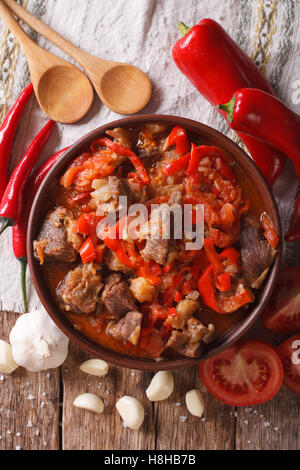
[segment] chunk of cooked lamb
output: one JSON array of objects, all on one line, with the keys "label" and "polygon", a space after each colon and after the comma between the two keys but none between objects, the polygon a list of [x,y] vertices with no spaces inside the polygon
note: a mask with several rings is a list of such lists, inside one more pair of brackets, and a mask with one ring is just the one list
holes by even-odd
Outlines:
[{"label": "chunk of cooked lamb", "polygon": [[105,264],[109,267],[110,270],[115,271],[120,271],[125,273],[129,273],[132,272],[132,268],[131,268],[120,262],[115,252],[111,251],[112,250],[107,250],[104,257]]},{"label": "chunk of cooked lamb", "polygon": [[188,318],[192,316],[198,309],[200,305],[197,299],[196,294],[194,294],[194,298],[188,298],[188,295],[178,303],[176,307],[176,315],[170,316],[166,319],[166,324],[169,324],[172,328],[179,329],[183,329],[186,322]]},{"label": "chunk of cooked lamb", "polygon": [[64,207],[61,206],[49,212],[44,220],[39,234],[37,238],[33,243],[34,251],[34,255],[43,265],[43,262],[72,262],[76,260],[78,251],[81,245],[83,240],[82,236],[74,232],[73,228],[75,221],[73,213]]},{"label": "chunk of cooked lamb", "polygon": [[122,318],[117,322],[110,321],[107,326],[106,333],[116,339],[123,342],[129,342],[135,345],[138,343],[140,335],[142,320],[142,314],[137,311],[130,311]]},{"label": "chunk of cooked lamb", "polygon": [[173,330],[169,338],[167,343],[166,348],[170,348],[176,351],[185,356],[190,357],[200,357],[202,350],[202,342],[206,343],[210,341],[213,335],[215,328],[213,324],[209,324],[206,328],[200,321],[193,317],[188,319],[186,326],[183,330]]},{"label": "chunk of cooked lamb", "polygon": [[[162,227],[164,224],[165,214],[168,215],[165,211],[159,208],[152,211],[151,216],[151,233],[147,233],[151,238],[147,239],[145,248],[140,252],[144,259],[149,260],[153,260],[160,264],[165,264],[169,250],[169,247],[173,245],[173,240],[162,238],[163,234]],[[175,191],[170,196],[168,204],[170,207],[175,206],[174,210],[181,204],[182,200],[182,195],[180,191]],[[170,212],[169,222],[170,224],[169,230],[171,236],[174,235],[174,221],[173,212]],[[147,227],[150,227],[149,223],[147,222]]]},{"label": "chunk of cooked lamb", "polygon": [[98,300],[98,295],[103,285],[101,275],[98,271],[99,266],[91,262],[80,266],[68,272],[63,281],[60,282],[56,290],[56,292],[59,302],[61,308],[67,311],[73,311],[80,314],[83,313],[87,314],[95,311]]},{"label": "chunk of cooked lamb", "polygon": [[240,236],[240,245],[241,249],[240,260],[243,272],[243,277],[250,286],[256,289],[260,287],[267,275],[274,258],[276,252],[269,244],[267,240],[263,236],[263,232],[253,216],[247,216],[244,220]]},{"label": "chunk of cooked lamb", "polygon": [[146,243],[145,247],[141,252],[142,257],[146,260],[153,260],[160,264],[164,264],[166,260],[168,253],[169,240],[165,239],[148,239]]},{"label": "chunk of cooked lamb", "polygon": [[132,140],[130,131],[127,130],[122,128],[117,128],[110,130],[106,131],[106,134],[116,139],[120,145],[126,148],[131,149],[132,147]]},{"label": "chunk of cooked lamb", "polygon": [[118,176],[109,176],[108,179],[108,184],[111,195],[114,199],[118,200],[120,196],[128,196],[128,193],[124,183],[123,183],[122,179],[117,177]]},{"label": "chunk of cooked lamb", "polygon": [[144,277],[136,277],[130,281],[130,289],[137,300],[142,303],[143,302],[151,301],[153,299],[155,292],[155,286],[151,285]]},{"label": "chunk of cooked lamb", "polygon": [[101,299],[109,313],[110,313],[112,317],[117,319],[121,317],[129,311],[135,310],[136,309],[134,298],[132,294],[126,281],[122,280],[122,276],[118,274],[110,274],[105,280],[105,284],[104,289],[102,293]]}]

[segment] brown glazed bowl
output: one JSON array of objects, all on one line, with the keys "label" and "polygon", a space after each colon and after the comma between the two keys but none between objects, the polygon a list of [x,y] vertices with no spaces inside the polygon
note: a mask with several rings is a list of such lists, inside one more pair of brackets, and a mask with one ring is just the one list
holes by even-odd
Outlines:
[{"label": "brown glazed bowl", "polygon": [[[49,314],[61,330],[75,343],[93,356],[101,358],[117,365],[132,368],[150,370],[165,370],[192,366],[221,352],[242,337],[259,316],[264,309],[273,289],[280,265],[281,251],[281,230],[278,210],[272,194],[264,178],[256,166],[243,150],[231,140],[214,129],[195,121],[173,116],[155,115],[139,115],[118,120],[104,125],[87,134],[72,145],[54,165],[43,182],[34,200],[30,215],[27,237],[27,254],[32,281],[42,303]],[[40,264],[34,259],[32,246],[39,230],[44,213],[49,190],[67,165],[77,156],[88,148],[88,144],[95,139],[104,136],[106,130],[116,127],[138,125],[146,122],[159,122],[171,126],[180,126],[195,134],[206,143],[220,147],[233,157],[241,171],[243,181],[241,185],[248,185],[259,206],[268,213],[273,221],[275,229],[280,239],[278,253],[264,286],[259,292],[257,300],[241,320],[222,336],[207,345],[201,359],[185,358],[167,359],[162,361],[126,356],[105,348],[91,340],[75,329],[58,309],[43,279]]]}]

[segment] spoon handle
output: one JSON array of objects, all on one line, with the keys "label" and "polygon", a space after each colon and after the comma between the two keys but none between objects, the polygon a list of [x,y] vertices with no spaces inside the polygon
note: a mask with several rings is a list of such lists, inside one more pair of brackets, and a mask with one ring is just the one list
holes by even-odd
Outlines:
[{"label": "spoon handle", "polygon": [[89,54],[85,53],[80,49],[64,38],[54,30],[45,24],[23,7],[13,0],[5,0],[5,3],[10,10],[19,18],[21,19],[33,29],[58,47],[63,50],[72,57],[84,68],[87,61],[89,61]]},{"label": "spoon handle", "polygon": [[2,20],[10,30],[15,37],[22,46],[26,53],[30,51],[31,48],[35,46],[35,43],[30,39],[19,25],[12,15],[9,9],[7,8],[2,0],[0,0],[0,16]]}]

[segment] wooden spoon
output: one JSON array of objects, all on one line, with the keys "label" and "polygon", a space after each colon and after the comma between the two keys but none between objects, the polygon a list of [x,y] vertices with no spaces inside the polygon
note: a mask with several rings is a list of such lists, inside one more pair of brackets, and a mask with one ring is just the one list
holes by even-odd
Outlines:
[{"label": "wooden spoon", "polygon": [[18,24],[2,1],[0,0],[0,16],[4,22],[14,35],[23,47],[28,63],[35,93],[40,106],[50,119],[64,123],[70,123],[75,122],[82,118],[88,111],[92,105],[94,93],[92,85],[88,79],[80,69],[48,52],[37,45],[29,38]]},{"label": "wooden spoon", "polygon": [[132,114],[137,112],[143,108],[149,101],[151,94],[151,84],[149,79],[145,73],[135,66],[124,63],[110,61],[101,59],[86,53],[65,39],[56,32],[42,22],[20,5],[13,0],[5,0],[6,4],[15,14],[32,28],[47,39],[63,50],[77,61],[84,69],[92,82],[99,97],[107,107],[120,114]]}]

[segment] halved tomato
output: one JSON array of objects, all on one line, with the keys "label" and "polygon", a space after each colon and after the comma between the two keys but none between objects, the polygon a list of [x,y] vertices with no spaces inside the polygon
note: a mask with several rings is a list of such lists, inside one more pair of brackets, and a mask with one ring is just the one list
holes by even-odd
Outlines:
[{"label": "halved tomato", "polygon": [[226,404],[233,406],[249,406],[265,402],[273,398],[279,390],[283,381],[283,369],[280,358],[276,351],[269,345],[261,341],[251,340],[242,340],[213,358],[207,360],[200,363],[200,375],[205,385],[210,393],[219,400]]},{"label": "halved tomato", "polygon": [[288,267],[281,270],[274,291],[272,298],[262,316],[262,320],[266,328],[277,333],[294,333],[300,330],[300,267]]},{"label": "halved tomato", "polygon": [[281,359],[283,365],[284,373],[284,384],[291,390],[300,396],[300,334],[291,337],[277,347],[277,351]]}]

